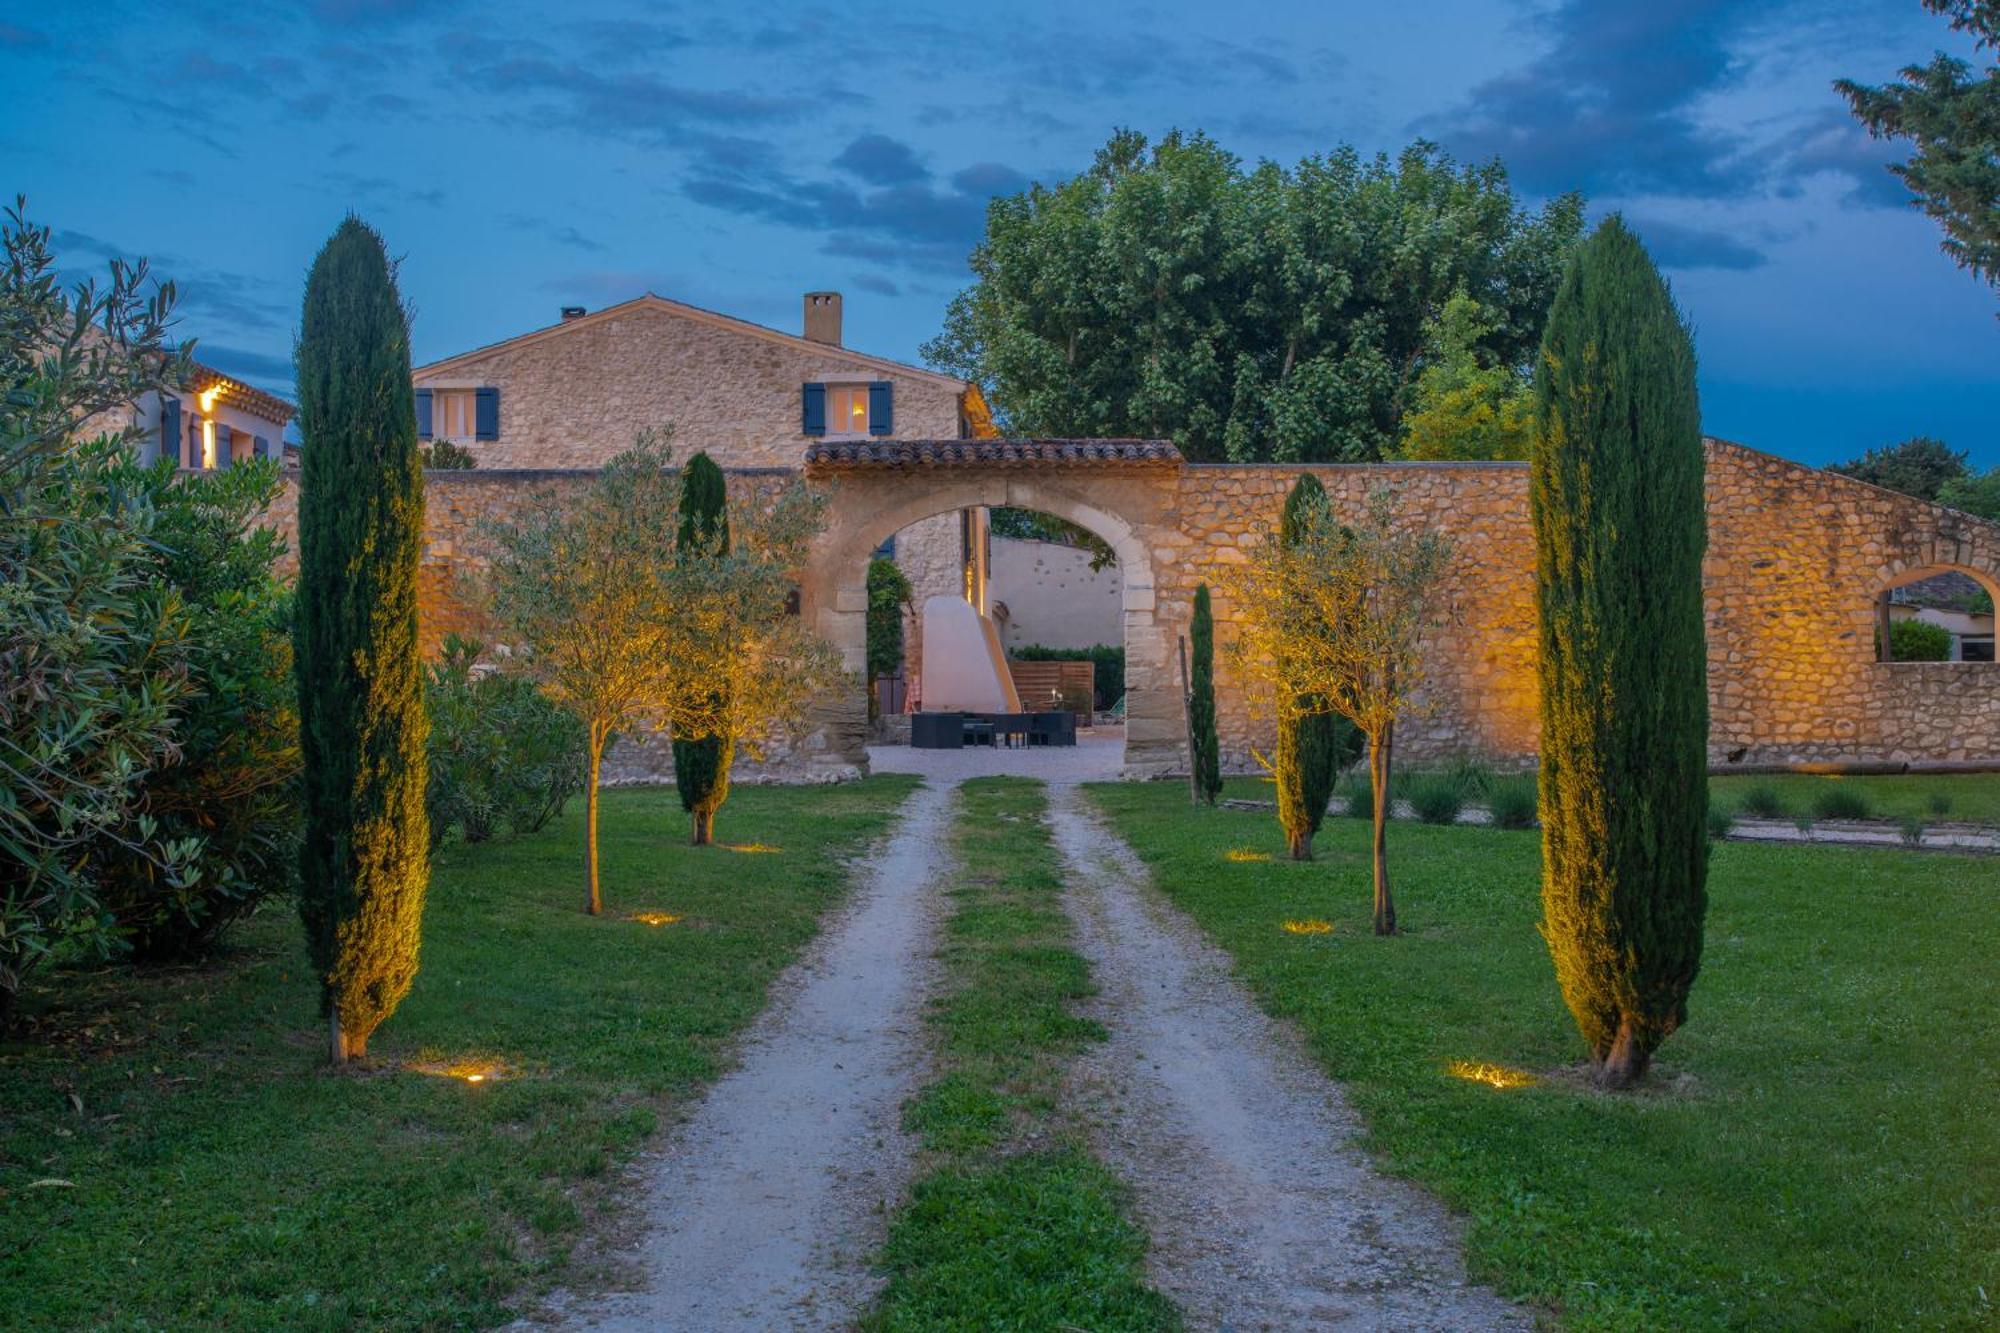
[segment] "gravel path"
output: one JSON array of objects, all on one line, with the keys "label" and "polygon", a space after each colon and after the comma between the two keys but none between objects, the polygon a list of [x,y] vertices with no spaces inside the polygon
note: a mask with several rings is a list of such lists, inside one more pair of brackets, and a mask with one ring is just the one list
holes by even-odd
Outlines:
[{"label": "gravel path", "polygon": [[730,1330],[843,1328],[865,1309],[877,1287],[868,1265],[904,1188],[914,1146],[899,1129],[901,1105],[917,1089],[924,1061],[923,1002],[935,950],[952,805],[950,783],[935,783],[913,792],[890,839],[865,866],[854,900],[777,984],[772,1003],[752,1027],[734,1070],[719,1080],[651,1166],[642,1241],[619,1260],[642,1279],[642,1288],[570,1307],[551,1301],[549,1314],[565,1326],[592,1329]]},{"label": "gravel path", "polygon": [[1262,1013],[1230,972],[1228,959],[1187,919],[1146,887],[1145,871],[1128,847],[1089,810],[1074,786],[1051,786],[1049,815],[1066,866],[1067,904],[1100,991],[1093,1008],[1111,1036],[1078,1063],[1073,1088],[1098,1150],[1133,1189],[1141,1221],[1151,1234],[1150,1278],[1200,1329],[1486,1329],[1530,1327],[1530,1317],[1464,1277],[1458,1229],[1440,1205],[1416,1188],[1376,1174],[1352,1143],[1360,1126],[1335,1085],[1318,1071],[1294,1037]]}]

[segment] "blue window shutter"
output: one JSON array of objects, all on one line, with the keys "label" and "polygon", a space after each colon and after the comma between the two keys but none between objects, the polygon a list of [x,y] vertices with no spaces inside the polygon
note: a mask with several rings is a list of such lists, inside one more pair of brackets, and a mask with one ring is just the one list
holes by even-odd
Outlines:
[{"label": "blue window shutter", "polygon": [[893,433],[893,382],[878,381],[869,384],[869,430],[872,435],[885,436]]},{"label": "blue window shutter", "polygon": [[421,440],[430,440],[433,434],[432,415],[432,390],[419,388],[415,392],[415,412],[418,435]]},{"label": "blue window shutter", "polygon": [[260,460],[270,458],[269,441],[264,437],[256,435],[253,439],[254,447],[254,456]]},{"label": "blue window shutter", "polygon": [[803,385],[802,432],[808,435],[824,435],[826,431],[826,387],[823,383],[809,382]]},{"label": "blue window shutter", "polygon": [[229,427],[218,422],[215,426],[215,466],[218,470],[227,468],[231,465],[232,433]]},{"label": "blue window shutter", "polygon": [[160,413],[158,455],[159,459],[172,459],[178,466],[181,456],[181,403],[177,398],[162,396],[160,400]]},{"label": "blue window shutter", "polygon": [[475,403],[475,439],[483,441],[499,440],[500,436],[500,390],[496,387],[483,387],[476,390]]}]

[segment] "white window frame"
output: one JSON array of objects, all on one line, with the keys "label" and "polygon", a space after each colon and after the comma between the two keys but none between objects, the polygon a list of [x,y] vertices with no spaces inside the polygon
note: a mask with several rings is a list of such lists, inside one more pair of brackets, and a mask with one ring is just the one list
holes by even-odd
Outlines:
[{"label": "white window frame", "polygon": [[870,433],[869,406],[871,381],[865,380],[826,381],[826,435],[831,438],[855,439],[868,437]]}]

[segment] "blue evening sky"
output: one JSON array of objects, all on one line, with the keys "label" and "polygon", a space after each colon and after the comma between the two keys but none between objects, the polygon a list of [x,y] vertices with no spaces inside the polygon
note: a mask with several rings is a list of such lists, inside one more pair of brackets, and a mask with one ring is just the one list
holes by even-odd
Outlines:
[{"label": "blue evening sky", "polygon": [[810,4],[515,3],[511,0],[0,1],[0,80],[11,110],[0,127],[0,190],[25,193],[70,266],[143,253],[182,285],[184,325],[213,364],[284,392],[304,268],[347,209],[380,226],[401,262],[420,362],[554,322],[560,304],[605,305],[648,290],[795,331],[804,289],[844,290],[849,344],[912,361],[958,287],[989,196],[1074,173],[1115,127],[1203,129],[1244,158],[1291,161],[1344,142],[1390,152],[1423,135],[1465,159],[1499,153],[1528,197],[1581,188],[1597,213],[1621,208],[1655,248],[1697,330],[1708,430],[1810,462],[1832,461],[1918,432],[1939,435],[1986,467],[2000,464],[2000,300],[1938,253],[1938,234],[1881,167],[1897,153],[1858,132],[1829,83],[1841,74],[1879,81],[1939,48],[1972,53],[1914,0],[1273,0],[1259,4]]}]

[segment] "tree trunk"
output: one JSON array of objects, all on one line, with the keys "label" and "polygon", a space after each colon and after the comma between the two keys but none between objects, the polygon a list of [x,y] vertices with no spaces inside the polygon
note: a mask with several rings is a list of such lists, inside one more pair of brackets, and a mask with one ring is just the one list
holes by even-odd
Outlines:
[{"label": "tree trunk", "polygon": [[366,1056],[367,1035],[353,1036],[344,1032],[337,1012],[329,1013],[329,1058],[334,1065],[341,1065],[350,1060]]},{"label": "tree trunk", "polygon": [[1371,785],[1374,795],[1372,825],[1374,909],[1374,932],[1379,936],[1393,935],[1398,931],[1386,860],[1386,828],[1388,816],[1391,743],[1390,735],[1385,731],[1382,735],[1369,738],[1369,759]]},{"label": "tree trunk", "polygon": [[1312,843],[1312,833],[1308,830],[1288,830],[1288,848],[1291,859],[1295,861],[1310,861],[1314,859]]},{"label": "tree trunk", "polygon": [[1631,1018],[1627,1016],[1622,1018],[1611,1048],[1598,1063],[1595,1074],[1599,1087],[1616,1091],[1628,1090],[1645,1077],[1650,1065],[1650,1053],[1643,1049],[1637,1038]]},{"label": "tree trunk", "polygon": [[692,830],[692,846],[711,846],[713,839],[713,824],[715,811],[708,809],[698,809],[691,812]]},{"label": "tree trunk", "polygon": [[587,913],[600,916],[602,909],[599,881],[598,832],[599,786],[602,753],[604,746],[604,732],[598,724],[592,723],[589,739],[589,756],[586,793],[586,865],[588,886]]}]

